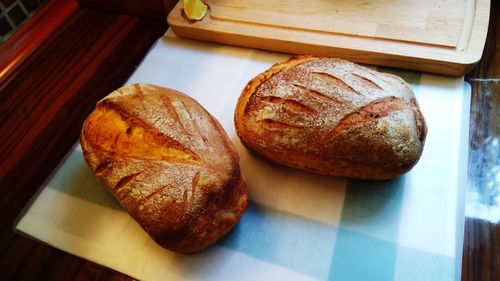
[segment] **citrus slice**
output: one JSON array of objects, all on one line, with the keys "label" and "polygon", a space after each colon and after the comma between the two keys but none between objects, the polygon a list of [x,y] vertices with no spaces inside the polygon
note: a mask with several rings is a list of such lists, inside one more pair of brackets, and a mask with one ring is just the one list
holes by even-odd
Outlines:
[{"label": "citrus slice", "polygon": [[205,16],[207,9],[207,5],[205,4],[200,0],[183,0],[184,8],[184,12],[186,15],[190,20],[201,20]]}]

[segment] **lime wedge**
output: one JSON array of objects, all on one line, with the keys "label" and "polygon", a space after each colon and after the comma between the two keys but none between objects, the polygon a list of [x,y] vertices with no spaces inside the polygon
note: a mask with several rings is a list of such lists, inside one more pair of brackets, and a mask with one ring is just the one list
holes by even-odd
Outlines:
[{"label": "lime wedge", "polygon": [[191,20],[201,20],[205,16],[207,9],[207,5],[205,4],[200,0],[183,0],[184,8],[184,12],[187,17]]}]

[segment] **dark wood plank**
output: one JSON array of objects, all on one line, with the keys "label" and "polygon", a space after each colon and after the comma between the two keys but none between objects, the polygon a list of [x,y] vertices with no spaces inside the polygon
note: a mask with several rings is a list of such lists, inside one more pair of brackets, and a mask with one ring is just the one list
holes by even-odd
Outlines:
[{"label": "dark wood plank", "polygon": [[480,61],[476,66],[470,73],[466,75],[466,80],[477,79],[485,79],[500,78],[500,52],[497,51],[500,47],[500,15],[499,17],[500,9],[500,5],[499,1],[491,1],[490,12],[490,20],[487,38],[484,49],[482,57]]},{"label": "dark wood plank", "polygon": [[500,280],[500,226],[498,222],[500,215],[497,211],[500,207],[500,180],[498,176],[500,172],[500,80],[484,80],[472,80],[473,96],[471,108],[470,132],[469,177],[467,195],[467,215],[465,228],[463,264],[462,268],[463,280]]},{"label": "dark wood plank", "polygon": [[177,1],[164,0],[143,0],[139,1],[135,0],[109,0],[105,1],[99,0],[78,0],[79,6],[84,7],[102,9],[122,13],[133,15],[150,17],[162,19],[166,19],[167,12],[171,10],[176,2]]},{"label": "dark wood plank", "polygon": [[465,78],[472,85],[472,96],[470,116],[469,161],[467,200],[467,214],[465,228],[462,269],[462,281],[487,280],[485,281],[500,280],[500,215],[498,211],[500,207],[500,69],[500,19],[500,3],[492,0],[490,23],[488,37],[482,59],[475,69]]},{"label": "dark wood plank", "polygon": [[[17,32],[8,40],[4,44],[0,44],[0,84],[5,84],[3,81],[8,79],[24,61],[24,59],[28,58],[32,51],[36,50],[77,8],[76,0],[61,0],[57,1],[52,1],[34,15],[32,19],[23,24]],[[0,92],[2,92],[1,87]]]},{"label": "dark wood plank", "polygon": [[15,234],[12,230],[14,219],[68,151],[77,140],[84,119],[98,100],[124,83],[147,52],[154,41],[166,31],[166,21],[161,19],[149,19],[82,8],[77,8],[54,33],[29,55],[19,67],[5,80],[0,81],[0,160],[0,230],[0,263],[2,280],[122,280],[128,277]]}]

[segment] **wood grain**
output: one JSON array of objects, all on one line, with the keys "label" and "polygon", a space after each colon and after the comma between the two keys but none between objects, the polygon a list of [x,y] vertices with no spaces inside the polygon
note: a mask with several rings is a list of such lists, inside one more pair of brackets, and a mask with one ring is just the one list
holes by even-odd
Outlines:
[{"label": "wood grain", "polygon": [[[13,35],[11,39],[0,45],[0,83],[5,84],[3,80],[9,79],[10,75],[15,72],[16,68],[20,66],[29,55],[33,51],[39,47],[45,40],[52,33],[76,10],[77,5],[75,0],[61,0],[59,1],[51,1],[45,8],[40,10],[32,19],[28,21]],[[45,24],[36,24],[41,22]],[[3,90],[0,87],[0,92]]]},{"label": "wood grain", "polygon": [[500,178],[498,177],[500,168],[500,79],[496,78],[475,78],[470,80],[473,89],[471,109],[470,132],[468,185],[466,207],[467,212],[463,251],[462,280],[500,280],[500,215],[498,211],[500,207]]},{"label": "wood grain", "polygon": [[104,1],[100,0],[77,0],[80,7],[93,8],[106,10],[121,13],[138,16],[149,17],[161,19],[165,19],[167,15],[166,11],[170,11],[175,3],[175,1],[167,0],[143,0],[139,1],[135,0],[108,0]]},{"label": "wood grain", "polygon": [[334,56],[361,63],[389,66],[459,76],[470,71],[480,58],[486,37],[490,0],[482,0],[456,1],[452,0],[439,1],[435,0],[417,1],[392,1],[390,6],[383,0],[365,2],[361,5],[359,1],[311,1],[306,5],[297,0],[277,1],[252,0],[244,3],[232,0],[209,0],[210,12],[199,22],[190,21],[183,15],[181,2],[172,10],[167,19],[171,28],[178,36],[239,46],[296,54],[311,54],[323,56]]},{"label": "wood grain", "polygon": [[470,117],[469,162],[467,198],[466,204],[467,214],[466,218],[463,250],[462,281],[484,281],[500,280],[500,216],[498,212],[500,205],[500,180],[498,176],[500,169],[500,51],[500,2],[492,1],[491,15],[487,41],[481,62],[465,79],[472,85],[472,97]]},{"label": "wood grain", "polygon": [[302,29],[330,33],[337,33],[355,36],[372,37],[446,46],[451,47],[456,47],[461,34],[466,14],[466,2],[459,0],[448,0],[437,2],[433,0],[410,1],[392,0],[350,1],[331,1],[309,0],[305,6],[303,1],[286,0],[278,1],[256,0],[237,1],[229,0],[206,0],[205,3],[210,6],[210,14],[214,19],[229,20],[257,25],[280,26],[287,28]]},{"label": "wood grain", "polygon": [[98,100],[123,84],[150,48],[151,44],[165,32],[166,24],[164,20],[142,18],[81,8],[74,10],[60,26],[51,33],[45,41],[23,58],[23,62],[7,79],[0,81],[0,136],[0,188],[0,229],[0,264],[3,280],[122,280],[125,276],[59,251],[13,233],[12,228],[14,220],[63,157],[77,140],[83,121]]},{"label": "wood grain", "polygon": [[500,79],[500,17],[499,13],[500,7],[499,1],[492,1],[492,4],[490,8],[490,17],[488,27],[487,38],[481,59],[477,66],[472,71],[466,75],[466,80],[469,81],[476,79]]}]

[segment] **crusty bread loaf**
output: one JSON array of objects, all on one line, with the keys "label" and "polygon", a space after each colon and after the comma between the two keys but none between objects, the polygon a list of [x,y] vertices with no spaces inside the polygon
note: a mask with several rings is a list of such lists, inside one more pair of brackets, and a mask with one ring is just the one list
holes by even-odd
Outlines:
[{"label": "crusty bread loaf", "polygon": [[84,157],[91,169],[107,186],[111,192],[131,215],[158,244],[173,251],[184,253],[191,253],[205,248],[227,233],[239,219],[247,205],[247,193],[245,183],[240,172],[238,155],[220,124],[204,108],[191,98],[173,90],[152,85],[134,84],[116,90],[97,104],[95,109],[85,121],[81,134],[81,141]]},{"label": "crusty bread loaf", "polygon": [[235,124],[238,135],[245,146],[267,158],[286,165],[317,173],[331,175],[364,179],[391,179],[409,171],[416,163],[421,155],[426,135],[426,124],[410,86],[402,79],[394,75],[377,72],[350,62],[334,58],[324,58],[309,56],[298,56],[281,63],[276,64],[250,81],[242,92],[235,110]]}]

